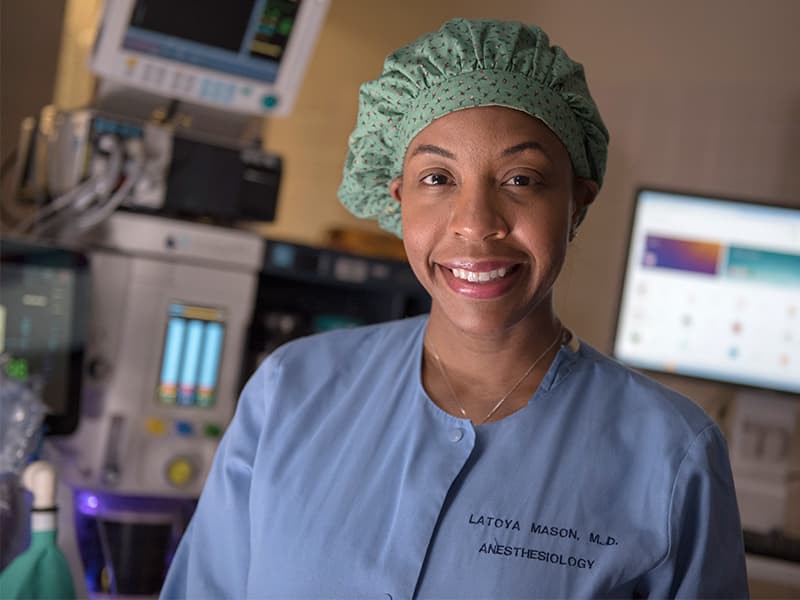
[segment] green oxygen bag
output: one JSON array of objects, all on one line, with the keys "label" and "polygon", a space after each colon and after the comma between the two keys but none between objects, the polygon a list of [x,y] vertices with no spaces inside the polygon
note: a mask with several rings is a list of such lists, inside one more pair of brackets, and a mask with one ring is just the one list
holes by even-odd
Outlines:
[{"label": "green oxygen bag", "polygon": [[48,599],[71,600],[76,598],[73,579],[65,557],[57,544],[57,526],[55,497],[56,489],[56,479],[54,467],[45,461],[39,461],[29,464],[22,475],[23,485],[33,493],[33,508],[31,516],[31,541],[29,547],[12,561],[0,574],[0,598],[7,600],[25,599],[30,600],[43,600]]}]

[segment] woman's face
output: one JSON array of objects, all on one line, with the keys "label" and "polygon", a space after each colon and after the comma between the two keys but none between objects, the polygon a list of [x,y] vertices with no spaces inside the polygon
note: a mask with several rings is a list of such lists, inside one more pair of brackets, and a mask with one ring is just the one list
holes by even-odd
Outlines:
[{"label": "woman's face", "polygon": [[559,139],[540,121],[512,108],[480,107],[453,112],[433,122],[413,139],[406,154],[402,176],[390,184],[391,195],[401,203],[404,244],[412,269],[433,299],[432,319],[445,319],[462,331],[476,335],[502,335],[522,322],[526,326],[546,325],[552,317],[552,288],[563,264],[571,228],[582,208],[592,201],[597,190],[596,183],[575,178],[568,153]]}]

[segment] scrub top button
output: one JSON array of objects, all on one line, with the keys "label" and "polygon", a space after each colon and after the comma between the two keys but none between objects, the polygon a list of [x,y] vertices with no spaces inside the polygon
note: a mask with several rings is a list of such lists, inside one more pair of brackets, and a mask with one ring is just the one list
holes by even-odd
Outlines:
[{"label": "scrub top button", "polygon": [[463,431],[460,429],[455,429],[450,432],[450,441],[455,442],[459,442],[463,437]]}]

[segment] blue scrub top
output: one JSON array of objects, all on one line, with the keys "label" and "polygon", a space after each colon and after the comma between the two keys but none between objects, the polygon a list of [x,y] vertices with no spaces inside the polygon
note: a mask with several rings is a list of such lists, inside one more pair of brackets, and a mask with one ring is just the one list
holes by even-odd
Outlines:
[{"label": "blue scrub top", "polygon": [[477,426],[445,412],[430,400],[421,384],[422,343],[427,317],[308,337],[283,346],[267,359],[244,389],[233,421],[221,443],[194,516],[176,553],[161,598],[446,598],[747,597],[747,586],[741,528],[725,441],[716,425],[692,401],[605,357],[585,343],[563,346],[528,405],[498,422]]}]

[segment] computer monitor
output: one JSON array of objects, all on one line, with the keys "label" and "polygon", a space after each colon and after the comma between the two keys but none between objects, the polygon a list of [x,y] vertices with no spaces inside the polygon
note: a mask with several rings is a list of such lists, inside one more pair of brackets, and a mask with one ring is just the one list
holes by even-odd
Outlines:
[{"label": "computer monitor", "polygon": [[114,0],[107,3],[91,61],[93,70],[103,78],[164,97],[250,115],[285,115],[290,111],[331,0],[168,0]]},{"label": "computer monitor", "polygon": [[634,367],[789,393],[800,393],[800,206],[787,206],[642,188],[637,191],[613,349],[613,356]]},{"label": "computer monitor", "polygon": [[4,367],[6,376],[26,382],[34,378],[42,383],[41,393],[47,412],[45,432],[49,434],[69,434],[76,428],[79,418],[84,356],[87,336],[90,273],[88,258],[80,252],[42,243],[4,238],[0,240],[0,353],[7,355]]}]

